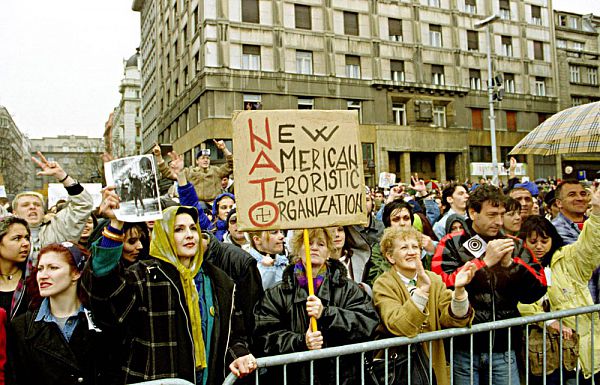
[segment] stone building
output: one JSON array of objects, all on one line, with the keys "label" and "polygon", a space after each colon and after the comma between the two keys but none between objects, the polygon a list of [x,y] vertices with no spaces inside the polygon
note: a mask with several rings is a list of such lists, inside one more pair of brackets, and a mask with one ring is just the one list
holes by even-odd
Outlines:
[{"label": "stone building", "polygon": [[[34,156],[36,151],[41,151],[48,160],[58,162],[64,170],[68,172],[70,176],[82,183],[103,183],[102,178],[102,162],[100,157],[104,150],[104,143],[102,138],[92,138],[84,136],[66,135],[60,135],[56,137],[45,137],[37,139],[31,139],[31,155]],[[47,183],[56,183],[54,178],[34,175],[31,188],[37,190],[47,190]]]},{"label": "stone building", "polygon": [[112,113],[110,130],[108,133],[110,137],[110,141],[108,145],[111,149],[112,153],[115,158],[136,155],[140,154],[142,134],[141,133],[141,119],[142,115],[141,106],[141,76],[139,64],[139,53],[135,53],[128,60],[124,60],[124,75],[119,88],[121,99],[119,104]]},{"label": "stone building", "polygon": [[[559,87],[559,109],[562,110],[566,108],[600,100],[600,85],[598,77],[598,70],[600,66],[600,17],[592,15],[582,15],[554,10],[555,35],[556,39],[556,58],[557,76]],[[593,179],[597,177],[597,173],[600,169],[600,156],[596,154],[578,154],[576,155],[565,155],[556,157],[557,173],[567,177],[577,176],[580,171],[586,171],[587,179]],[[564,174],[566,166],[571,166],[573,170],[571,175]]]},{"label": "stone building", "polygon": [[30,144],[29,140],[17,127],[9,112],[5,107],[0,105],[0,185],[4,185],[7,194],[11,196],[29,188],[28,182],[33,172],[33,166],[30,157]]},{"label": "stone building", "polygon": [[[511,148],[534,127],[558,110],[558,90],[555,67],[552,11],[547,0],[390,0],[374,1],[304,0],[296,2],[284,0],[163,0],[157,1],[133,0],[133,9],[141,14],[143,152],[149,152],[153,142],[172,143],[189,164],[197,147],[210,147],[212,138],[230,139],[232,135],[231,117],[232,111],[247,108],[278,109],[356,109],[360,118],[365,174],[368,184],[376,184],[376,175],[382,171],[394,172],[405,182],[417,171],[422,177],[442,179],[476,177],[473,164],[491,161],[487,84],[486,30],[474,28],[477,22],[494,13],[501,17],[491,24],[493,74],[505,89],[504,99],[496,105],[497,157],[501,163]],[[526,163],[529,176],[546,176],[548,169],[555,170],[556,166],[544,161],[537,167],[532,155],[518,160]]]}]

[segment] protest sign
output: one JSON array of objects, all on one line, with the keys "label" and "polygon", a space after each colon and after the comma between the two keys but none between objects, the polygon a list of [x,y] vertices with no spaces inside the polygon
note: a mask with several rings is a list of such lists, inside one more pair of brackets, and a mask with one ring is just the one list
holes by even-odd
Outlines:
[{"label": "protest sign", "polygon": [[379,181],[378,186],[382,188],[389,188],[394,184],[396,183],[396,174],[392,173],[382,172],[379,175]]},{"label": "protest sign", "polygon": [[[67,191],[62,183],[48,183],[48,208],[52,207],[60,200],[68,200],[69,196]],[[81,183],[82,187],[91,195],[93,199],[93,203],[94,207],[98,207],[102,200],[102,184],[98,183]]]},{"label": "protest sign", "polygon": [[238,217],[238,225],[241,230],[292,229],[308,228],[367,223],[362,153],[357,115],[354,111],[260,110],[236,112],[233,117],[234,176],[236,187],[236,201]]}]

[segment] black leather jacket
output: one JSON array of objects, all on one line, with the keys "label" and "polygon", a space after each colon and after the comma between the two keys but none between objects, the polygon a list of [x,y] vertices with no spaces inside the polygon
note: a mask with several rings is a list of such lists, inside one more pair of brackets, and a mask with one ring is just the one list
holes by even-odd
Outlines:
[{"label": "black leather jacket", "polygon": [[90,329],[86,317],[83,313],[79,313],[79,320],[69,343],[63,336],[57,324],[43,321],[34,322],[38,311],[27,311],[27,312],[15,318],[9,330],[7,384],[37,384],[41,385],[96,384],[113,384],[122,383],[120,376],[120,367],[116,357],[119,342],[106,333]]},{"label": "black leather jacket", "polygon": [[[316,295],[321,299],[324,309],[321,317],[317,322],[318,328],[323,334],[324,341],[323,348],[361,342],[370,339],[379,323],[379,318],[370,299],[356,283],[348,279],[345,267],[336,260],[329,260],[327,273]],[[257,305],[254,312],[256,323],[255,336],[257,345],[265,355],[275,355],[302,351],[306,351],[305,336],[308,329],[309,321],[306,310],[307,291],[299,285],[293,273],[295,265],[289,265],[284,272],[282,282],[265,292],[265,296]],[[352,384],[360,382],[360,356],[341,356],[340,361],[340,384]],[[335,384],[336,366],[334,358],[315,362],[315,384]],[[288,384],[309,384],[309,364],[294,364],[287,367]],[[283,383],[281,370],[270,369],[266,381],[274,383]]]}]

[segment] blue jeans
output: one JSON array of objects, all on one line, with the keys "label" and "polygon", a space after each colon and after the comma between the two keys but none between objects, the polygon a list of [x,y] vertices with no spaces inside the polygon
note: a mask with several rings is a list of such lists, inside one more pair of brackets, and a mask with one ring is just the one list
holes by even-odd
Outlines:
[{"label": "blue jeans", "polygon": [[[496,353],[492,353],[491,360],[489,353],[473,353],[472,367],[473,371],[473,381],[471,384],[471,361],[470,352],[458,350],[454,353],[453,359],[454,369],[453,373],[455,385],[485,385],[490,384],[489,373],[490,375],[490,364],[492,368],[491,374],[492,378],[491,384],[496,385],[519,385],[520,383],[515,351]],[[510,373],[510,383],[509,380],[509,371]]]}]

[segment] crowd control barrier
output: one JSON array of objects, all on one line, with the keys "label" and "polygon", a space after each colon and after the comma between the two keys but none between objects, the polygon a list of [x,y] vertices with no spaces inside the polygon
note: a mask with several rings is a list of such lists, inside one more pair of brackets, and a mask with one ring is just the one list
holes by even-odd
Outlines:
[{"label": "crowd control barrier", "polygon": [[[593,329],[600,327],[598,317],[600,309],[600,304],[590,306],[545,313],[522,317],[477,324],[467,328],[454,328],[420,334],[413,338],[397,337],[315,350],[257,358],[257,370],[249,376],[254,377],[254,384],[259,385],[261,377],[259,373],[264,368],[283,366],[283,378],[279,381],[270,378],[268,382],[287,385],[286,369],[288,365],[298,363],[309,362],[310,368],[310,384],[314,383],[314,361],[327,358],[335,358],[336,366],[336,385],[340,385],[340,374],[339,357],[352,354],[361,354],[361,361],[360,376],[361,384],[365,384],[365,353],[377,350],[386,350],[393,347],[408,346],[418,343],[429,343],[429,351],[431,351],[431,342],[436,340],[445,339],[449,340],[447,345],[450,369],[450,384],[454,385],[453,368],[454,338],[461,336],[470,336],[471,376],[470,384],[474,384],[473,361],[473,333],[489,332],[489,351],[490,357],[492,352],[492,331],[504,328],[508,330],[508,351],[521,349],[521,346],[511,346],[511,333],[514,328],[523,328],[525,351],[527,355],[524,360],[524,369],[519,382],[529,385],[530,381],[529,370],[529,325],[554,319],[559,320],[562,335],[563,318],[570,317],[575,317],[576,323],[576,331],[580,334],[578,320],[582,317],[591,317],[592,346],[600,342],[593,341]],[[237,377],[230,372],[222,385],[232,385],[237,381]],[[546,372],[546,328],[543,328],[544,339],[543,372]],[[570,383],[579,385],[580,364],[576,369],[576,376]],[[559,364],[560,384],[565,384],[563,367]],[[489,364],[489,385],[494,385],[492,374],[493,364]],[[433,370],[431,356],[429,354],[429,370],[431,375]],[[560,339],[560,362],[563,362],[562,351],[562,339]],[[546,385],[546,377],[542,376],[538,378],[542,384]],[[592,366],[594,362],[594,349],[590,349]],[[508,374],[509,384],[513,381],[510,370]],[[592,367],[592,373],[598,372],[598,368]],[[589,381],[594,385],[594,375]],[[386,357],[386,375],[388,365]],[[411,384],[410,377],[406,383]]]}]

